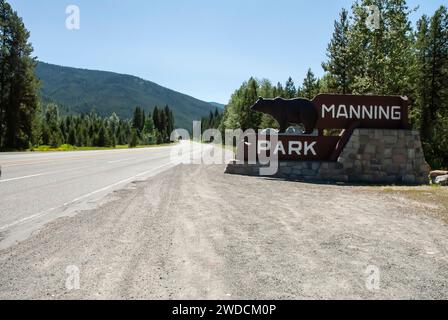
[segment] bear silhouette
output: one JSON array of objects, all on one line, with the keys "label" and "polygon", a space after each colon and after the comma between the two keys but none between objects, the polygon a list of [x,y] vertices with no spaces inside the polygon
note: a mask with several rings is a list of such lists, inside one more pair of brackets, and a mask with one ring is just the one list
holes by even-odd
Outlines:
[{"label": "bear silhouette", "polygon": [[271,116],[279,123],[280,129],[280,133],[285,133],[287,129],[290,125],[296,125],[303,124],[305,134],[311,134],[315,127],[318,117],[318,113],[313,103],[309,100],[300,98],[294,99],[285,99],[281,98],[269,99],[265,99],[260,97],[256,103],[250,109],[267,114]]}]

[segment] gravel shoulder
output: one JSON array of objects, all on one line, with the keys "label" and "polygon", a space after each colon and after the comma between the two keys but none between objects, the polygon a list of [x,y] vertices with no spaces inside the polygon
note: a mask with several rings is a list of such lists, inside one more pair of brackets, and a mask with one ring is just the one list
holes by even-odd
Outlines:
[{"label": "gravel shoulder", "polygon": [[[448,299],[448,234],[446,214],[448,194],[447,189],[424,187],[377,187],[312,184],[223,174],[224,166],[181,165],[142,182],[137,182],[109,196],[108,202],[93,210],[81,212],[73,217],[61,218],[46,226],[26,240],[0,252],[0,299],[379,299]],[[67,290],[67,266],[76,266],[80,271],[80,290]],[[371,291],[366,286],[368,266],[375,266],[379,271],[379,289]]]}]

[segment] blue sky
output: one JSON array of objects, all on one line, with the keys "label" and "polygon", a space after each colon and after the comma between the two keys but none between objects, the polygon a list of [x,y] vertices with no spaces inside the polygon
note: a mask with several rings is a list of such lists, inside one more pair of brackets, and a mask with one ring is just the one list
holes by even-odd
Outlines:
[{"label": "blue sky", "polygon": [[[349,8],[353,0],[220,0],[171,0],[159,1],[137,0],[8,0],[23,19],[30,32],[36,56],[43,61],[61,65],[111,71],[135,75],[206,101],[227,102],[232,92],[251,76],[284,82],[291,75],[296,83],[301,83],[307,70],[310,66],[316,74],[322,75],[321,63],[325,58],[325,49],[331,37],[334,21],[343,7]],[[432,14],[445,0],[408,0],[410,7],[421,6],[413,16],[414,21],[424,13]],[[81,12],[80,30],[69,30],[65,28],[66,8],[70,4],[78,5]]]}]

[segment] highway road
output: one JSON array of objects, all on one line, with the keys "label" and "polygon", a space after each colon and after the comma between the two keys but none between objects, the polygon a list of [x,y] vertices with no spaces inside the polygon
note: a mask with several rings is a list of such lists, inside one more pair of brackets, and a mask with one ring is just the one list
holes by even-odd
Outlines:
[{"label": "highway road", "polygon": [[[41,153],[6,153],[0,154],[0,165],[2,169],[2,175],[0,179],[0,249],[7,247],[27,237],[41,226],[59,217],[70,215],[80,210],[89,209],[100,204],[104,196],[118,189],[122,188],[132,181],[150,177],[175,166],[170,157],[173,146],[135,149]],[[200,145],[196,144],[190,151],[199,150]]]}]

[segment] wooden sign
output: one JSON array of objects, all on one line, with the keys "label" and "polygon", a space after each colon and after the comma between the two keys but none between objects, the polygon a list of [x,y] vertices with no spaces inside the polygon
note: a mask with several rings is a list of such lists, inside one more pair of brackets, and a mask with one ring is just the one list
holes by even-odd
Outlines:
[{"label": "wooden sign", "polygon": [[[278,136],[278,142],[272,144],[270,136],[258,135],[240,143],[238,147],[240,158],[248,159],[248,154],[254,150],[258,157],[262,152],[268,156],[273,152],[281,160],[303,160],[336,161],[355,128],[388,129],[410,129],[408,113],[409,104],[406,97],[394,96],[354,95],[319,94],[312,101],[301,98],[287,100],[282,98],[270,99],[260,98],[250,109],[271,115],[280,124],[280,132]],[[287,128],[292,125],[302,125],[305,133],[309,134],[318,128],[319,136],[288,135],[284,134]],[[344,129],[339,136],[323,136],[323,129]],[[251,143],[247,140],[256,141],[256,147]]]},{"label": "wooden sign", "polygon": [[315,128],[320,129],[346,129],[356,122],[358,123],[358,128],[401,129],[410,129],[408,114],[408,102],[407,98],[398,96],[368,96],[320,94],[313,99],[312,102],[316,109],[318,116]]},{"label": "wooden sign", "polygon": [[318,136],[314,137],[310,136],[302,136],[280,135],[274,140],[271,136],[259,135],[252,139],[249,137],[238,146],[238,150],[244,150],[244,155],[239,157],[247,161],[251,152],[257,152],[257,157],[262,153],[268,157],[269,157],[274,153],[278,158],[280,160],[297,160],[324,161],[330,158],[340,139],[338,136]]}]

